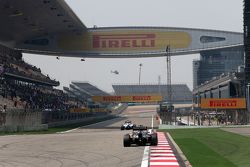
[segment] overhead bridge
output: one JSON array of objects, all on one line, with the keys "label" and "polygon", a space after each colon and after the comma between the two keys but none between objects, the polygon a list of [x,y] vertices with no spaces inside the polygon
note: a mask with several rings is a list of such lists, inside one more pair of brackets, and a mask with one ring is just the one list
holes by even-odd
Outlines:
[{"label": "overhead bridge", "polygon": [[17,0],[3,0],[0,3],[1,14],[0,12],[1,25],[0,32],[0,44],[20,50],[27,53],[41,54],[72,57],[109,58],[157,57],[165,55],[166,50],[166,46],[170,46],[171,50],[171,55],[179,55],[199,53],[204,51],[243,46],[243,34],[236,32],[211,30],[188,28],[162,27],[113,27],[87,28],[78,18],[64,0],[38,0],[36,1],[28,0],[24,2]]}]

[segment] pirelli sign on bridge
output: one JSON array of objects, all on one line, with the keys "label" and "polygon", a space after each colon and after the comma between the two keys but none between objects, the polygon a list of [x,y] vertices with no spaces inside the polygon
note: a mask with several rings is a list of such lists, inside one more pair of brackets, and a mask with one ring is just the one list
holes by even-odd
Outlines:
[{"label": "pirelli sign on bridge", "polygon": [[137,95],[135,96],[93,96],[92,99],[94,102],[100,102],[104,103],[107,102],[105,103],[112,102],[126,102],[124,103],[128,102],[143,103],[150,103],[162,101],[162,96],[158,95]]},{"label": "pirelli sign on bridge", "polygon": [[159,52],[165,51],[166,47],[171,40],[171,49],[180,49],[187,48],[191,45],[192,41],[192,37],[188,32],[180,31],[172,31],[150,30],[140,30],[136,29],[134,30],[118,30],[100,31],[102,30],[91,32],[87,32],[77,36],[70,34],[64,34],[59,37],[57,42],[60,48],[66,50],[74,50],[87,52],[91,53],[95,52],[96,53],[115,54],[115,53],[119,54],[124,53],[128,54],[129,53],[154,52],[158,51]]},{"label": "pirelli sign on bridge", "polygon": [[221,99],[215,98],[211,98],[209,99],[201,99],[201,103],[200,107],[203,109],[246,109],[246,99],[244,98],[227,98]]}]

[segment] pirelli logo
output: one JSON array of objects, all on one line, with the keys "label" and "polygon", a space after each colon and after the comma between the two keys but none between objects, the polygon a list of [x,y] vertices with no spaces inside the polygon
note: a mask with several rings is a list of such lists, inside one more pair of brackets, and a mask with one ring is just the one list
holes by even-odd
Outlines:
[{"label": "pirelli logo", "polygon": [[245,109],[246,107],[246,102],[245,98],[227,98],[225,99],[201,99],[201,108],[206,108],[223,109]]},{"label": "pirelli logo", "polygon": [[133,97],[133,101],[150,101],[151,100],[151,96],[133,96],[132,99]]},{"label": "pirelli logo", "polygon": [[121,96],[103,96],[102,99],[103,97],[103,101],[108,102],[112,102],[121,101]]},{"label": "pirelli logo", "polygon": [[136,96],[93,96],[92,99],[93,101],[98,102],[146,102],[144,103],[153,102],[157,102],[162,101],[162,96],[158,95],[141,95]]},{"label": "pirelli logo", "polygon": [[214,100],[211,100],[209,104],[210,107],[236,107],[237,105],[237,101],[235,100],[222,100],[218,101]]},{"label": "pirelli logo", "polygon": [[93,48],[99,49],[106,48],[114,48],[112,49],[119,48],[153,48],[155,47],[156,35],[153,33],[150,33],[146,34],[123,34],[97,35],[93,35]]}]

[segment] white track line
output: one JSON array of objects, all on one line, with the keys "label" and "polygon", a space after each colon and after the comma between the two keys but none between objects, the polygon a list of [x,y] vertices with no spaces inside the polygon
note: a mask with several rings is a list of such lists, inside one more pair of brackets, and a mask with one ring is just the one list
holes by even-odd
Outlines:
[{"label": "white track line", "polygon": [[71,132],[79,129],[80,127],[76,128],[69,130],[60,132],[56,132],[62,134]]},{"label": "white track line", "polygon": [[174,157],[151,157],[150,160],[178,160]]},{"label": "white track line", "polygon": [[179,166],[178,162],[150,162],[150,165],[152,166],[156,165],[154,166],[178,166],[179,167]]},{"label": "white track line", "polygon": [[151,148],[151,153],[173,153],[173,151],[171,150],[152,150]]},{"label": "white track line", "polygon": [[149,153],[149,146],[146,146],[144,150],[144,153],[141,164],[141,167],[148,167]]},{"label": "white track line", "polygon": [[87,125],[78,127],[70,130],[59,132],[56,133],[62,134],[67,133],[80,129],[82,127],[87,127],[99,124],[103,123],[107,121],[109,121],[117,118],[112,118],[114,119],[110,119],[99,122],[92,124]]}]

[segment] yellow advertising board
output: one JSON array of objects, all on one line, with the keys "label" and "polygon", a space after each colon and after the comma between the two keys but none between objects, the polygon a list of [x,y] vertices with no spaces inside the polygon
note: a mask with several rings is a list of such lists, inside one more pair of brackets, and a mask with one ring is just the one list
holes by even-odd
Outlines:
[{"label": "yellow advertising board", "polygon": [[58,46],[64,50],[85,51],[87,52],[96,51],[103,53],[118,52],[123,52],[134,51],[138,52],[153,51],[165,51],[167,45],[170,45],[171,49],[175,49],[188,48],[192,41],[191,35],[186,32],[178,31],[171,31],[149,30],[138,30],[119,30],[107,31],[103,30],[103,31],[86,32],[80,35],[72,34],[65,34],[61,35],[58,39]]},{"label": "yellow advertising board", "polygon": [[89,112],[90,110],[87,108],[72,108],[71,107],[70,112],[75,113],[85,112]]},{"label": "yellow advertising board", "polygon": [[137,95],[135,96],[93,96],[92,99],[94,102],[103,102],[101,103],[110,102],[127,102],[144,103],[157,102],[162,101],[162,96],[158,95]]},{"label": "yellow advertising board", "polygon": [[245,109],[246,107],[246,99],[244,98],[225,98],[221,99],[215,98],[212,98],[208,99],[201,99],[201,103],[200,107],[203,109]]}]

